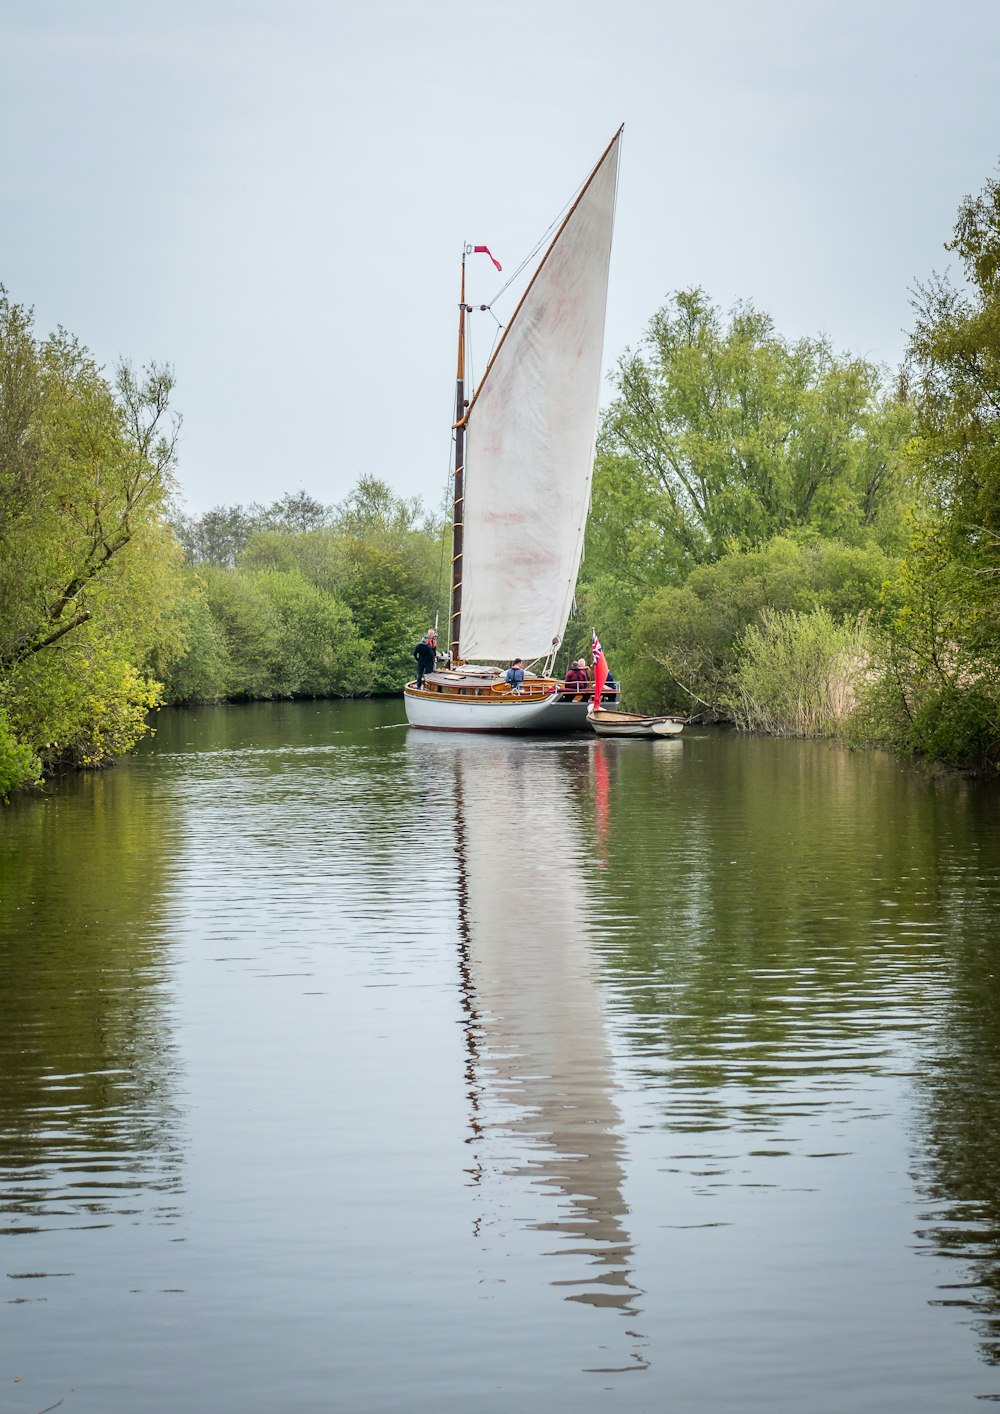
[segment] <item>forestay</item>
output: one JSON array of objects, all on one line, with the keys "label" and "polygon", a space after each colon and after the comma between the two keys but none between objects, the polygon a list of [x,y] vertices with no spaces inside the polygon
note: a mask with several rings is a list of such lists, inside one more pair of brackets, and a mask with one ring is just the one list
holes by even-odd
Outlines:
[{"label": "forestay", "polygon": [[613,141],[547,253],[512,320],[471,404],[467,430],[461,636],[460,653],[464,659],[544,656],[566,628],[579,567],[590,495],[600,389],[608,274],[621,134]]}]

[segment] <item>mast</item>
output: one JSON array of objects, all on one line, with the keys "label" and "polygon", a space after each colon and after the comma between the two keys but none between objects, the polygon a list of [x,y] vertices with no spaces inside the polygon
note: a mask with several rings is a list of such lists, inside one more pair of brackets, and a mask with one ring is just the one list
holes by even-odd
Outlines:
[{"label": "mast", "polygon": [[453,548],[449,627],[449,648],[452,666],[459,663],[462,595],[464,525],[464,469],[466,412],[464,390],[465,376],[465,337],[467,310],[465,300],[465,268],[466,254],[463,248],[461,277],[455,415],[455,450],[453,504]]}]

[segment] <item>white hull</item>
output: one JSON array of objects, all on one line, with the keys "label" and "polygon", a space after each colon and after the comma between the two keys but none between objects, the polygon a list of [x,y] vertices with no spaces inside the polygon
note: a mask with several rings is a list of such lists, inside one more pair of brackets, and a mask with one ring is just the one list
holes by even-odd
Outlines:
[{"label": "white hull", "polygon": [[428,730],[496,732],[565,732],[586,729],[589,701],[561,701],[559,693],[555,692],[539,697],[460,698],[416,689],[415,685],[408,685],[403,693],[409,726]]}]

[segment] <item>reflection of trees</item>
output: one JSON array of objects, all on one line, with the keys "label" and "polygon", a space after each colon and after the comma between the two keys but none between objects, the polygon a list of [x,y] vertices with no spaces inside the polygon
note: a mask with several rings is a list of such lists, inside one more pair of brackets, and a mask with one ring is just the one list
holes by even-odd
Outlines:
[{"label": "reflection of trees", "polygon": [[[916,1012],[942,961],[926,948],[925,926],[936,917],[937,900],[926,884],[934,847],[914,810],[923,790],[882,757],[867,757],[863,773],[855,757],[830,746],[735,740],[699,756],[697,772],[676,770],[678,757],[608,751],[612,797],[608,847],[616,891],[627,898],[627,910],[609,910],[606,967],[628,977],[633,1043],[654,1069],[665,1052],[672,1057],[671,1083],[699,1090],[699,1107],[726,1111],[733,1098],[719,1092],[735,1085],[746,1091],[746,1118],[762,1120],[754,1093],[781,1087],[786,1073],[799,1092],[805,1082],[822,1089],[844,1074],[880,1071],[892,1032],[916,1027]],[[664,819],[663,797],[668,790],[675,829],[666,835],[647,824]],[[881,1011],[878,1027],[868,1024],[873,1005]]]},{"label": "reflection of trees", "polygon": [[26,1231],[43,1219],[57,1217],[61,1225],[87,1215],[134,1211],[144,1193],[174,1194],[179,1186],[176,1117],[171,1101],[172,1060],[160,987],[164,969],[162,932],[156,909],[166,876],[161,804],[151,796],[141,771],[125,770],[67,781],[45,801],[26,801],[0,818],[0,1170],[12,1232]]},{"label": "reflection of trees", "polygon": [[[724,739],[699,746],[696,770],[677,770],[680,757],[620,750],[621,743],[597,743],[609,781],[606,822],[593,821],[595,840],[604,836],[609,868],[599,875],[608,897],[601,948],[604,968],[628,994],[624,1026],[648,1085],[670,1087],[663,1124],[689,1134],[771,1131],[812,1111],[844,1120],[867,1112],[866,1076],[910,1074],[921,1105],[913,1179],[926,1202],[918,1238],[930,1253],[954,1260],[955,1275],[937,1299],[973,1313],[987,1361],[1000,1364],[1000,969],[997,965],[1000,837],[995,792],[951,778],[933,783],[874,753],[858,757],[831,746]],[[668,817],[674,826],[666,835],[654,827]]]},{"label": "reflection of trees", "polygon": [[[554,1281],[573,1301],[635,1315],[638,1292],[631,1279],[632,1247],[625,1221],[623,1156],[612,1059],[604,1018],[602,993],[594,971],[589,900],[578,835],[579,802],[572,769],[588,759],[576,747],[520,740],[450,740],[443,746],[412,734],[407,751],[419,772],[455,781],[455,826],[459,876],[460,968],[467,1023],[474,1179],[487,1202],[496,1177],[525,1180],[544,1197],[524,1225],[561,1238],[552,1256],[584,1264],[577,1273]],[[642,1358],[633,1352],[626,1368],[637,1368]]]},{"label": "reflection of trees", "polygon": [[954,1261],[953,1278],[942,1284],[939,1303],[969,1310],[981,1339],[983,1356],[990,1364],[1000,1365],[1000,969],[997,965],[997,920],[1000,915],[1000,883],[996,871],[998,832],[995,796],[970,790],[963,811],[942,811],[938,876],[948,960],[948,985],[917,1074],[918,1093],[922,1101],[921,1149],[914,1159],[914,1179],[924,1204],[918,1238],[930,1251]]}]

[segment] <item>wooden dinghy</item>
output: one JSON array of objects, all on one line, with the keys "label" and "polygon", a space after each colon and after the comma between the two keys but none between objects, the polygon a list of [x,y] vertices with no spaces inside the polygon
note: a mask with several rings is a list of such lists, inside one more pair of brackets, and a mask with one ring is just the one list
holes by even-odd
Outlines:
[{"label": "wooden dinghy", "polygon": [[685,719],[665,716],[660,717],[600,709],[588,711],[587,721],[596,733],[603,736],[618,736],[654,738],[676,736],[682,732]]}]

